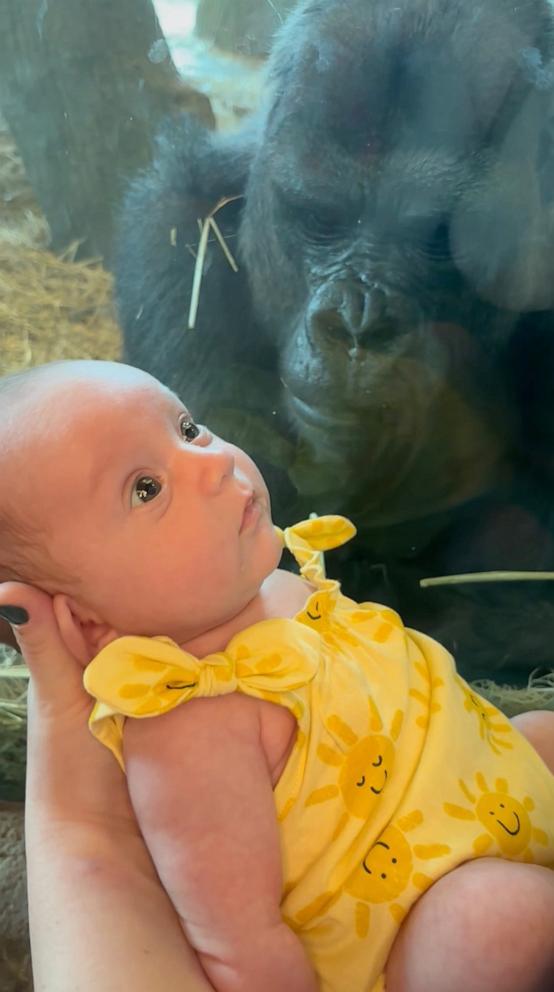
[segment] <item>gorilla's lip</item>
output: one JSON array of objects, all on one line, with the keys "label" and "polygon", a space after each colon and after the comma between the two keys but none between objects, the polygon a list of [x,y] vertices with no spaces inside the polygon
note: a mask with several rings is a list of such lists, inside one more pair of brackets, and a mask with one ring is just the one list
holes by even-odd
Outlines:
[{"label": "gorilla's lip", "polygon": [[326,430],[340,428],[351,428],[356,426],[359,422],[359,418],[354,414],[349,414],[344,411],[330,413],[323,413],[321,410],[302,400],[290,392],[287,397],[293,410],[300,420],[312,426],[318,427]]}]

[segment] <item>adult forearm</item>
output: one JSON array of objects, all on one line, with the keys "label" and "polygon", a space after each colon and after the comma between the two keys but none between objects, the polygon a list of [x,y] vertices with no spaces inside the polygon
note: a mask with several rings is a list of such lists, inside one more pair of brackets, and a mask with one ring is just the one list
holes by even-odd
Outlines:
[{"label": "adult forearm", "polygon": [[89,827],[60,825],[56,828],[29,816],[26,830],[31,941],[35,992],[129,992],[153,992],[156,988],[187,992],[214,992],[185,938],[171,903],[162,889],[140,841],[130,843],[122,861],[121,839],[113,845],[102,832]]}]

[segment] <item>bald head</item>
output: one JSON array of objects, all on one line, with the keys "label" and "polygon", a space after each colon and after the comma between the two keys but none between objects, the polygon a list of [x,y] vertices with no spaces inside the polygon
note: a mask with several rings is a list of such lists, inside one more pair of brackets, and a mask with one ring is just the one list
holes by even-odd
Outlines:
[{"label": "bald head", "polygon": [[91,360],[75,360],[50,363],[12,374],[0,379],[0,463],[5,471],[8,457],[14,457],[23,444],[33,441],[38,444],[46,440],[53,431],[59,430],[71,415],[71,408],[78,411],[81,399],[92,392],[100,402],[103,394],[113,402],[120,396],[124,396],[130,388],[134,390],[143,386],[169,392],[166,388],[146,372],[121,363]]},{"label": "bald head", "polygon": [[50,483],[47,491],[42,488],[40,466],[50,456],[58,461],[58,478],[63,481],[64,459],[67,463],[73,455],[70,447],[64,452],[64,438],[70,434],[73,421],[81,419],[89,425],[80,440],[85,448],[94,423],[94,412],[105,400],[114,408],[128,399],[130,390],[139,394],[142,388],[152,390],[153,386],[162,393],[170,392],[145,372],[120,363],[89,360],[57,362],[35,367],[0,379],[0,468],[2,479],[0,494],[0,581],[13,580],[32,582],[50,591],[59,588],[64,577],[63,570],[50,554],[45,521],[57,497],[56,486]]}]

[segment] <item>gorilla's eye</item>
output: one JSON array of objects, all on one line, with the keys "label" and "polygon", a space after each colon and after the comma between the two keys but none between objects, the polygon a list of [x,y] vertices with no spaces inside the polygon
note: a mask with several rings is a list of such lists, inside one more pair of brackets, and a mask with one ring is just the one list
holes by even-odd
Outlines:
[{"label": "gorilla's eye", "polygon": [[446,221],[442,221],[435,229],[428,243],[428,251],[431,257],[439,259],[445,259],[450,257],[449,227]]},{"label": "gorilla's eye", "polygon": [[307,237],[317,241],[328,240],[344,236],[349,226],[349,220],[344,211],[327,205],[313,205],[311,206],[304,206],[298,210],[297,217],[303,231]]},{"label": "gorilla's eye", "polygon": [[141,476],[134,482],[131,497],[131,506],[137,506],[142,503],[146,503],[152,501],[161,492],[162,486],[160,481],[150,476]]},{"label": "gorilla's eye", "polygon": [[449,228],[447,221],[442,221],[431,228],[422,236],[420,244],[422,252],[431,260],[436,261],[445,261],[450,259]]},{"label": "gorilla's eye", "polygon": [[299,232],[309,241],[317,243],[345,237],[358,219],[360,212],[360,204],[349,199],[345,195],[338,203],[326,198],[323,193],[320,200],[315,195],[307,196],[300,190],[286,189],[273,181],[273,187],[280,207],[291,229]]}]

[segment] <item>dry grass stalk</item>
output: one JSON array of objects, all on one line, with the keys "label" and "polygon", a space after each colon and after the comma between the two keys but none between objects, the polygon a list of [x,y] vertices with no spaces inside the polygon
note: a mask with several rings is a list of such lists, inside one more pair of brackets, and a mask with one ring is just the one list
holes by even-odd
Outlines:
[{"label": "dry grass stalk", "polygon": [[554,581],[554,572],[528,571],[486,571],[488,572],[466,573],[454,574],[421,579],[418,584],[423,588],[450,585],[477,583],[513,582],[526,581]]},{"label": "dry grass stalk", "polygon": [[209,223],[211,228],[214,232],[229,265],[234,272],[238,272],[238,266],[225,240],[219,227],[213,217],[209,217]]},{"label": "dry grass stalk", "polygon": [[202,221],[198,219],[200,230],[200,236],[196,258],[188,320],[188,329],[192,330],[195,326],[199,303],[200,291],[210,230],[214,232],[228,262],[234,272],[238,272],[238,265],[233,257],[217,224],[214,219],[214,215],[227,204],[239,200],[241,196],[222,197]]}]

